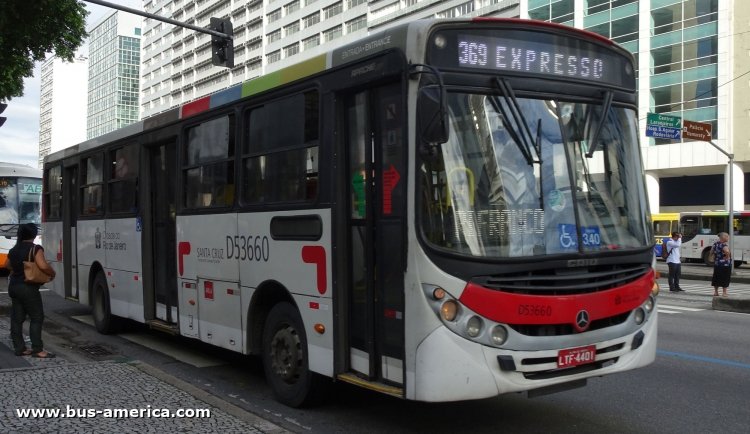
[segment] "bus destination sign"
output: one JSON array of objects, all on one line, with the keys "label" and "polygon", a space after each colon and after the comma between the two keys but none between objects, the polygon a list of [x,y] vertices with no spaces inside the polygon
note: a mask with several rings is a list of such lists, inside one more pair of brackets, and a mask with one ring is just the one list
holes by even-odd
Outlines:
[{"label": "bus destination sign", "polygon": [[474,32],[466,30],[442,31],[434,40],[446,42],[441,45],[438,41],[431,60],[439,64],[452,67],[478,69],[500,73],[504,72],[526,76],[545,76],[554,79],[568,79],[631,88],[635,87],[635,81],[632,64],[627,56],[588,41],[551,34],[518,30],[497,31],[483,30]]}]

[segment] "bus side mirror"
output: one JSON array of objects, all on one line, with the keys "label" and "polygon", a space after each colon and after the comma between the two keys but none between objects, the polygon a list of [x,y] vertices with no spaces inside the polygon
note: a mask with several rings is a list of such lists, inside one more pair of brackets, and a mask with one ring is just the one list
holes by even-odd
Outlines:
[{"label": "bus side mirror", "polygon": [[445,95],[444,88],[436,85],[431,85],[420,88],[417,100],[417,128],[423,144],[427,145],[426,149],[432,149],[437,145],[444,143],[448,140],[448,134]]}]

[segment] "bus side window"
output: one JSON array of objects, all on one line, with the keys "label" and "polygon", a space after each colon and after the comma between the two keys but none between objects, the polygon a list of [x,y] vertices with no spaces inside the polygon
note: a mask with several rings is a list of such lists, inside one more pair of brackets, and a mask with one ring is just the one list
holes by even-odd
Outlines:
[{"label": "bus side window", "polygon": [[184,203],[187,208],[220,207],[233,205],[234,201],[234,116],[230,115],[220,117],[206,121],[187,130],[187,141],[184,148],[186,164],[183,168],[183,179],[185,187]]}]

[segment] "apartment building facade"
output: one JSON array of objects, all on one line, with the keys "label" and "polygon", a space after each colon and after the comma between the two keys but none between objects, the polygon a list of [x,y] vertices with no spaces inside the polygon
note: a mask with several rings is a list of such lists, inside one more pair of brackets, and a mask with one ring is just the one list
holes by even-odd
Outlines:
[{"label": "apartment building facade", "polygon": [[86,94],[87,86],[88,62],[85,56],[79,55],[71,62],[65,62],[54,56],[49,57],[41,64],[40,110],[39,131],[39,167],[41,167],[44,157],[49,154],[85,140],[86,120],[86,99],[82,96]]},{"label": "apartment building facade", "polygon": [[89,32],[89,48],[86,139],[90,139],[120,128],[139,120],[140,70],[140,44],[142,20],[140,16],[114,10],[102,18]]}]

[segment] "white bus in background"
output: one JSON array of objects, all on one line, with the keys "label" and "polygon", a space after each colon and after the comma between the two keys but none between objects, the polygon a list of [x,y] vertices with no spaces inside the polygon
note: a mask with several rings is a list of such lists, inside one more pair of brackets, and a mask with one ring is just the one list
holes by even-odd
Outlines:
[{"label": "white bus in background", "polygon": [[[30,223],[41,225],[41,215],[42,171],[26,165],[12,163],[0,162],[0,267],[4,264],[9,250],[16,242],[17,233],[19,224]],[[38,238],[35,242],[40,243],[42,238]]]},{"label": "white bus in background", "polygon": [[[681,212],[679,226],[682,236],[681,258],[686,261],[701,261],[708,265],[714,266],[709,257],[710,249],[714,242],[718,240],[718,232],[728,232],[728,211],[700,211],[698,212]],[[733,218],[733,251],[736,267],[750,261],[750,211],[735,211]]]},{"label": "white bus in background", "polygon": [[51,262],[58,272],[52,289],[91,307],[98,330],[110,333],[123,318],[243,354],[262,356],[266,377],[279,401],[296,407],[309,399],[317,380],[325,377],[406,399],[426,401],[470,400],[523,391],[549,392],[581,386],[590,378],[646,366],[655,359],[657,321],[655,272],[639,143],[635,70],[632,55],[605,37],[560,25],[526,20],[477,18],[472,20],[420,20],[397,26],[300,63],[194,101],[45,158],[45,244],[61,251]]}]

